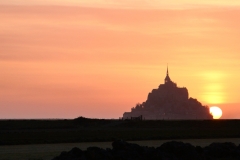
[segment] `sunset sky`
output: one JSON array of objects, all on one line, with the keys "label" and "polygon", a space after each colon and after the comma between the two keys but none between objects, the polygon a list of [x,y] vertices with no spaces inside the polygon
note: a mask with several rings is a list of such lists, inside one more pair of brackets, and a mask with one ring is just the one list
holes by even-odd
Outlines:
[{"label": "sunset sky", "polygon": [[180,87],[187,87],[190,97],[197,98],[203,105],[218,106],[223,110],[223,119],[240,119],[240,0],[170,0],[166,1],[152,0],[36,0],[0,0],[0,119],[21,118],[74,118],[81,116],[95,118],[120,118],[124,112],[129,111],[138,103],[145,101],[149,92],[163,83],[166,75],[166,69],[168,64],[170,77]]}]

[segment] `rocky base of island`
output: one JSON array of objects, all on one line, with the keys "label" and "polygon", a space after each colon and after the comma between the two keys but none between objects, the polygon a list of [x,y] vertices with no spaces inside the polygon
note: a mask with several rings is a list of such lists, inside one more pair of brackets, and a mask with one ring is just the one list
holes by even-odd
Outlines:
[{"label": "rocky base of island", "polygon": [[121,140],[117,140],[112,143],[112,149],[108,148],[104,149],[97,147],[90,147],[84,151],[76,147],[69,151],[68,152],[64,151],[58,156],[51,160],[240,160],[240,143],[238,146],[233,143],[229,142],[221,143],[213,143],[208,146],[204,147],[196,146],[196,147],[190,144],[176,141],[167,142],[158,147],[153,147],[141,146],[137,144],[131,143],[126,142]]}]

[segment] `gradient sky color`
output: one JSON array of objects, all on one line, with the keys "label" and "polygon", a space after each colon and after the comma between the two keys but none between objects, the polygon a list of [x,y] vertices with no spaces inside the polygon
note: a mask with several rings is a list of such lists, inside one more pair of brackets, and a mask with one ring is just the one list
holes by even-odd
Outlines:
[{"label": "gradient sky color", "polygon": [[187,87],[191,97],[196,98],[204,105],[213,106],[219,106],[223,111],[222,119],[240,118],[240,101],[239,97],[240,67],[240,1],[228,0],[211,1],[171,0],[163,3],[156,0],[149,1],[139,0],[127,0],[123,1],[111,0],[107,1],[101,0],[72,1],[62,0],[35,1],[27,0],[23,2],[19,0],[0,0],[0,105],[0,118],[74,118],[79,116],[99,118],[117,118],[122,116],[123,112],[128,111],[137,103],[145,101],[149,92],[164,82],[168,62],[170,77],[180,87]]}]

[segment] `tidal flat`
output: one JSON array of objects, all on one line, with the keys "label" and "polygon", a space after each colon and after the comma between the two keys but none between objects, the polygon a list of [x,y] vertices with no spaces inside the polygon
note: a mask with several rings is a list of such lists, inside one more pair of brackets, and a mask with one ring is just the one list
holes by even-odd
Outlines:
[{"label": "tidal flat", "polygon": [[110,142],[119,139],[126,141],[158,140],[179,139],[212,139],[235,138],[240,138],[240,120],[145,120],[141,121],[119,120],[93,119],[80,118],[82,119],[66,120],[0,120],[0,145],[12,145],[35,144],[71,143],[88,142]]}]

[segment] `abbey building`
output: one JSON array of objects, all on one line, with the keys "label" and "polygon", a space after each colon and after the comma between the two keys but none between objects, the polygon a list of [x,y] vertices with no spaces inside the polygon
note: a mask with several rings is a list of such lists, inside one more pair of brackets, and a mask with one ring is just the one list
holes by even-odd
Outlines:
[{"label": "abbey building", "polygon": [[168,69],[167,67],[167,73],[164,82],[164,84],[160,84],[158,88],[157,89],[153,89],[148,95],[147,100],[141,104],[137,104],[136,106],[131,109],[131,112],[125,112],[123,115],[123,119],[131,119],[131,117],[137,117],[141,116],[144,119],[150,119],[154,120],[165,119],[213,119],[212,115],[209,113],[209,109],[207,106],[203,106],[200,102],[197,101],[197,99],[189,98],[189,96],[187,88],[181,88],[177,87],[177,84],[170,80]]}]

